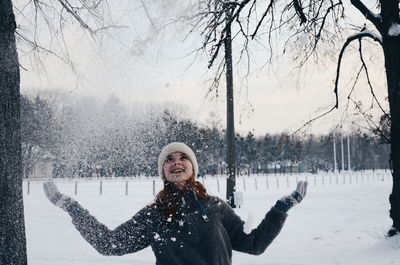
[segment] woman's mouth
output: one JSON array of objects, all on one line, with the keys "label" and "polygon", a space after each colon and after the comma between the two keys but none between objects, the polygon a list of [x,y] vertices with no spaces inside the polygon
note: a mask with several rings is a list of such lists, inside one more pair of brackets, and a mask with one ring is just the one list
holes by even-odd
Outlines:
[{"label": "woman's mouth", "polygon": [[172,172],[171,173],[177,174],[180,173],[184,172],[184,169],[174,169],[170,171]]}]

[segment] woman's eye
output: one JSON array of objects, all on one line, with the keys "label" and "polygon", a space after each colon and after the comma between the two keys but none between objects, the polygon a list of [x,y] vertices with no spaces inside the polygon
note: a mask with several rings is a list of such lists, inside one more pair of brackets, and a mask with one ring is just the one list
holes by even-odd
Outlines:
[{"label": "woman's eye", "polygon": [[183,160],[187,160],[189,158],[186,156],[182,156],[181,159]]}]

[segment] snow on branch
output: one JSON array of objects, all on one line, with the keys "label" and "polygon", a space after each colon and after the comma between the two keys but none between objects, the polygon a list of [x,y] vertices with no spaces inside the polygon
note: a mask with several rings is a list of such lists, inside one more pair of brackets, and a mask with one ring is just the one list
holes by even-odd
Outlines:
[{"label": "snow on branch", "polygon": [[370,21],[374,24],[377,29],[381,32],[382,28],[382,20],[380,15],[376,14],[366,7],[362,1],[358,0],[351,0],[351,4],[355,7]]}]

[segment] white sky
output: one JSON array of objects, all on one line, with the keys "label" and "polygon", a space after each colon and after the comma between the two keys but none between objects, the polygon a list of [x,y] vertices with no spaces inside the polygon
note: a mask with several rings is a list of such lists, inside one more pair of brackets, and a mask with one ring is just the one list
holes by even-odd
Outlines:
[{"label": "white sky", "polygon": [[[149,37],[146,34],[151,26],[141,5],[133,2],[114,10],[114,20],[127,27],[99,36],[96,42],[87,34],[76,28],[67,29],[65,36],[69,47],[69,52],[77,70],[74,75],[69,66],[50,56],[43,56],[42,61],[47,72],[37,71],[34,66],[38,64],[32,60],[31,53],[20,52],[21,63],[27,70],[21,70],[21,89],[23,93],[33,93],[41,89],[60,89],[73,93],[77,93],[105,99],[113,94],[131,106],[137,102],[166,102],[187,106],[188,116],[204,123],[209,117],[211,112],[215,112],[219,119],[225,121],[225,90],[222,84],[217,101],[214,93],[206,97],[208,86],[207,79],[211,77],[214,69],[207,71],[207,57],[184,56],[198,47],[199,38],[193,37],[182,43],[183,35],[171,30],[161,36]],[[333,105],[335,100],[333,91],[336,66],[335,62],[328,59],[324,65],[309,65],[299,73],[293,69],[293,64],[286,58],[277,58],[278,63],[256,70],[264,61],[268,53],[259,48],[253,50],[254,63],[247,87],[241,85],[241,80],[235,71],[235,126],[237,131],[243,133],[253,130],[257,134],[281,132],[285,130],[293,131],[309,120]],[[315,124],[312,130],[316,133],[325,132],[337,124],[341,116],[340,110]],[[376,72],[378,91],[384,96],[384,72]],[[342,87],[351,84],[344,74],[354,75],[354,66],[350,65],[344,68]],[[161,23],[157,18],[158,10],[154,10],[154,24]],[[29,23],[21,20],[20,24]]]}]

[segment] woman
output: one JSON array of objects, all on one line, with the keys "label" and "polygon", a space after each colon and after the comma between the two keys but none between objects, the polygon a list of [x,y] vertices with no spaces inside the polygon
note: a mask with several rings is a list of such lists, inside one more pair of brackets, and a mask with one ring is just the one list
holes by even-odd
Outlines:
[{"label": "woman", "polygon": [[158,160],[158,168],[159,176],[164,180],[164,189],[155,197],[155,202],[143,208],[129,220],[113,230],[109,229],[94,218],[74,200],[60,193],[54,183],[48,182],[44,184],[44,191],[51,202],[68,212],[76,228],[87,241],[100,253],[104,255],[122,255],[135,252],[145,248],[151,246],[156,258],[156,264],[161,265],[187,264],[206,265],[226,265],[231,264],[232,250],[244,252],[257,255],[262,253],[279,233],[287,216],[286,212],[293,206],[301,201],[306,194],[307,182],[299,182],[296,190],[291,194],[280,199],[268,212],[260,224],[247,235],[243,230],[244,223],[240,218],[224,200],[207,194],[205,187],[195,179],[198,173],[198,165],[195,154],[185,143],[171,143],[163,148]]}]

